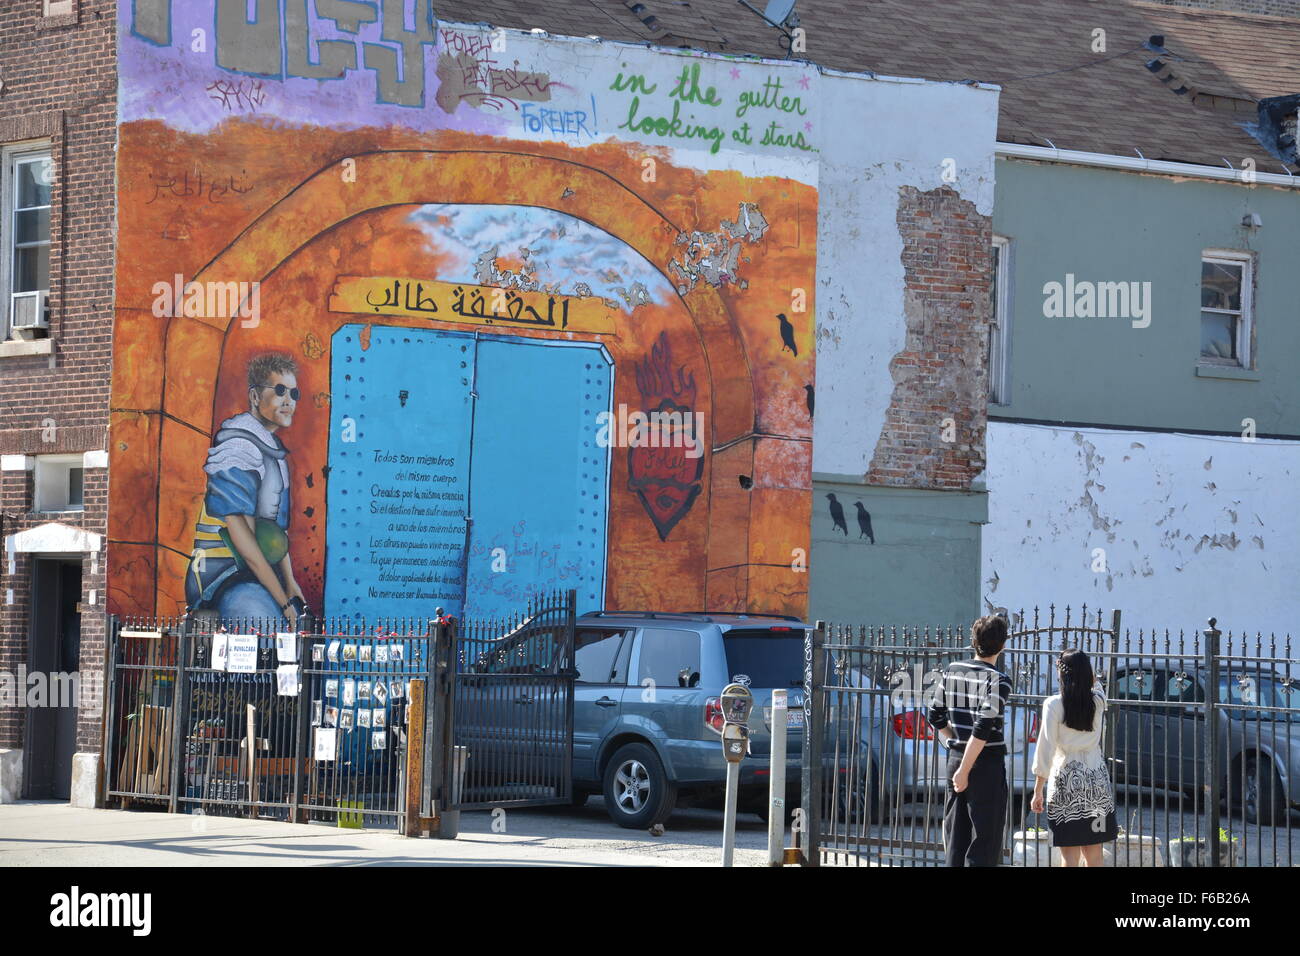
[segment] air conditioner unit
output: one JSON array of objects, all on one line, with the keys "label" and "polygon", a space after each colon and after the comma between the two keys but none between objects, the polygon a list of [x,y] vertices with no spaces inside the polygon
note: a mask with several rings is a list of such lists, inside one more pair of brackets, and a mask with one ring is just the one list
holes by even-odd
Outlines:
[{"label": "air conditioner unit", "polygon": [[41,329],[48,328],[47,305],[47,291],[39,291],[12,293],[11,324],[13,331]]}]

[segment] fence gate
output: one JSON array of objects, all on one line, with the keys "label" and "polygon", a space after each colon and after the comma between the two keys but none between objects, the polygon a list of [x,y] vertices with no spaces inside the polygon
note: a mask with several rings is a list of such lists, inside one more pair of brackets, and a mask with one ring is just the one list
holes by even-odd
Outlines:
[{"label": "fence gate", "polygon": [[433,814],[433,803],[453,810],[567,804],[572,799],[572,748],[575,669],[573,663],[576,590],[534,597],[524,612],[503,622],[464,621],[446,644],[435,651],[433,685],[427,717],[424,813]]}]

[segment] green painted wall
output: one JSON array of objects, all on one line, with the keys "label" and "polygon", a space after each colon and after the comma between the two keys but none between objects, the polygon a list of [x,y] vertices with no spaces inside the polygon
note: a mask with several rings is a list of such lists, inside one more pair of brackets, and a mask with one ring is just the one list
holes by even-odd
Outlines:
[{"label": "green painted wall", "polygon": [[[844,478],[837,480],[815,474],[810,571],[810,619],[837,623],[881,625],[967,624],[979,613],[980,525],[987,521],[987,492],[946,492],[869,486]],[[875,544],[861,534],[855,503],[861,501],[869,516]],[[843,511],[847,534],[835,527],[826,494],[834,494]]]},{"label": "green painted wall", "polygon": [[[990,415],[1114,425],[1241,432],[1243,418],[1254,418],[1258,434],[1300,435],[1300,189],[1210,182],[1046,163],[999,159],[996,168],[994,232],[1012,239],[1012,315],[1009,404],[990,406]],[[1258,253],[1255,296],[1257,382],[1196,376],[1200,344],[1200,259],[1203,249],[1251,250]],[[1064,280],[1068,272],[1078,280],[1151,282],[1153,309],[1149,328],[1134,328],[1127,318],[1044,318],[1044,283]],[[1262,217],[1262,229],[1243,229],[1242,216],[1251,211]]]}]

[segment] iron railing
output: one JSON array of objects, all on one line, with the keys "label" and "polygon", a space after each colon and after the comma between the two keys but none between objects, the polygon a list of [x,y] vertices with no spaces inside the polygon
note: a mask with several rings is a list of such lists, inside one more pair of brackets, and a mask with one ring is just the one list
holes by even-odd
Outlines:
[{"label": "iron railing", "polygon": [[[1300,734],[1296,733],[1300,702],[1290,638],[1221,634],[1213,623],[1202,633],[1123,629],[1119,612],[1059,616],[1053,608],[1011,616],[1011,633],[999,667],[1012,678],[1012,693],[1004,719],[1010,787],[1003,839],[1004,864],[1052,866],[1054,858],[1044,816],[1032,814],[1033,760],[1043,700],[1056,692],[1055,661],[1061,649],[1074,646],[1087,652],[1107,694],[1102,750],[1113,780],[1120,837],[1104,847],[1108,865],[1291,865],[1299,857],[1295,811],[1300,805]],[[942,812],[947,785],[945,756],[926,720],[927,693],[946,664],[969,657],[969,629],[818,625],[806,647],[808,731],[803,822],[808,862],[842,865],[937,865],[943,863]]]},{"label": "iron railing", "polygon": [[[455,679],[434,672],[439,623],[420,619],[306,619],[294,634],[278,633],[284,622],[248,619],[215,622],[192,618],[110,618],[106,796],[123,804],[148,803],[176,812],[255,816],[297,822],[324,820],[344,826],[392,826],[404,815],[408,681],[426,679],[426,747],[423,813],[434,795],[443,809],[567,801],[571,790],[573,591],[536,596],[520,613],[506,619],[447,625],[445,668],[457,661]],[[539,760],[539,733],[554,745]],[[532,708],[515,704],[520,697],[531,697]]]}]

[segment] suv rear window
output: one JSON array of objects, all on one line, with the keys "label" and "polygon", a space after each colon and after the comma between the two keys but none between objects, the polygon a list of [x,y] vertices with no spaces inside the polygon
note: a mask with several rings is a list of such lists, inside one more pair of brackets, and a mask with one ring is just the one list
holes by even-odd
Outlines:
[{"label": "suv rear window", "polygon": [[801,629],[782,630],[758,629],[737,629],[724,633],[724,647],[727,659],[728,680],[740,675],[748,676],[752,688],[778,688],[799,687],[803,685],[803,671],[805,632]]},{"label": "suv rear window", "polygon": [[696,687],[700,678],[700,652],[699,635],[692,631],[681,631],[653,628],[647,628],[642,631],[638,683],[643,683],[648,679],[661,687]]}]

